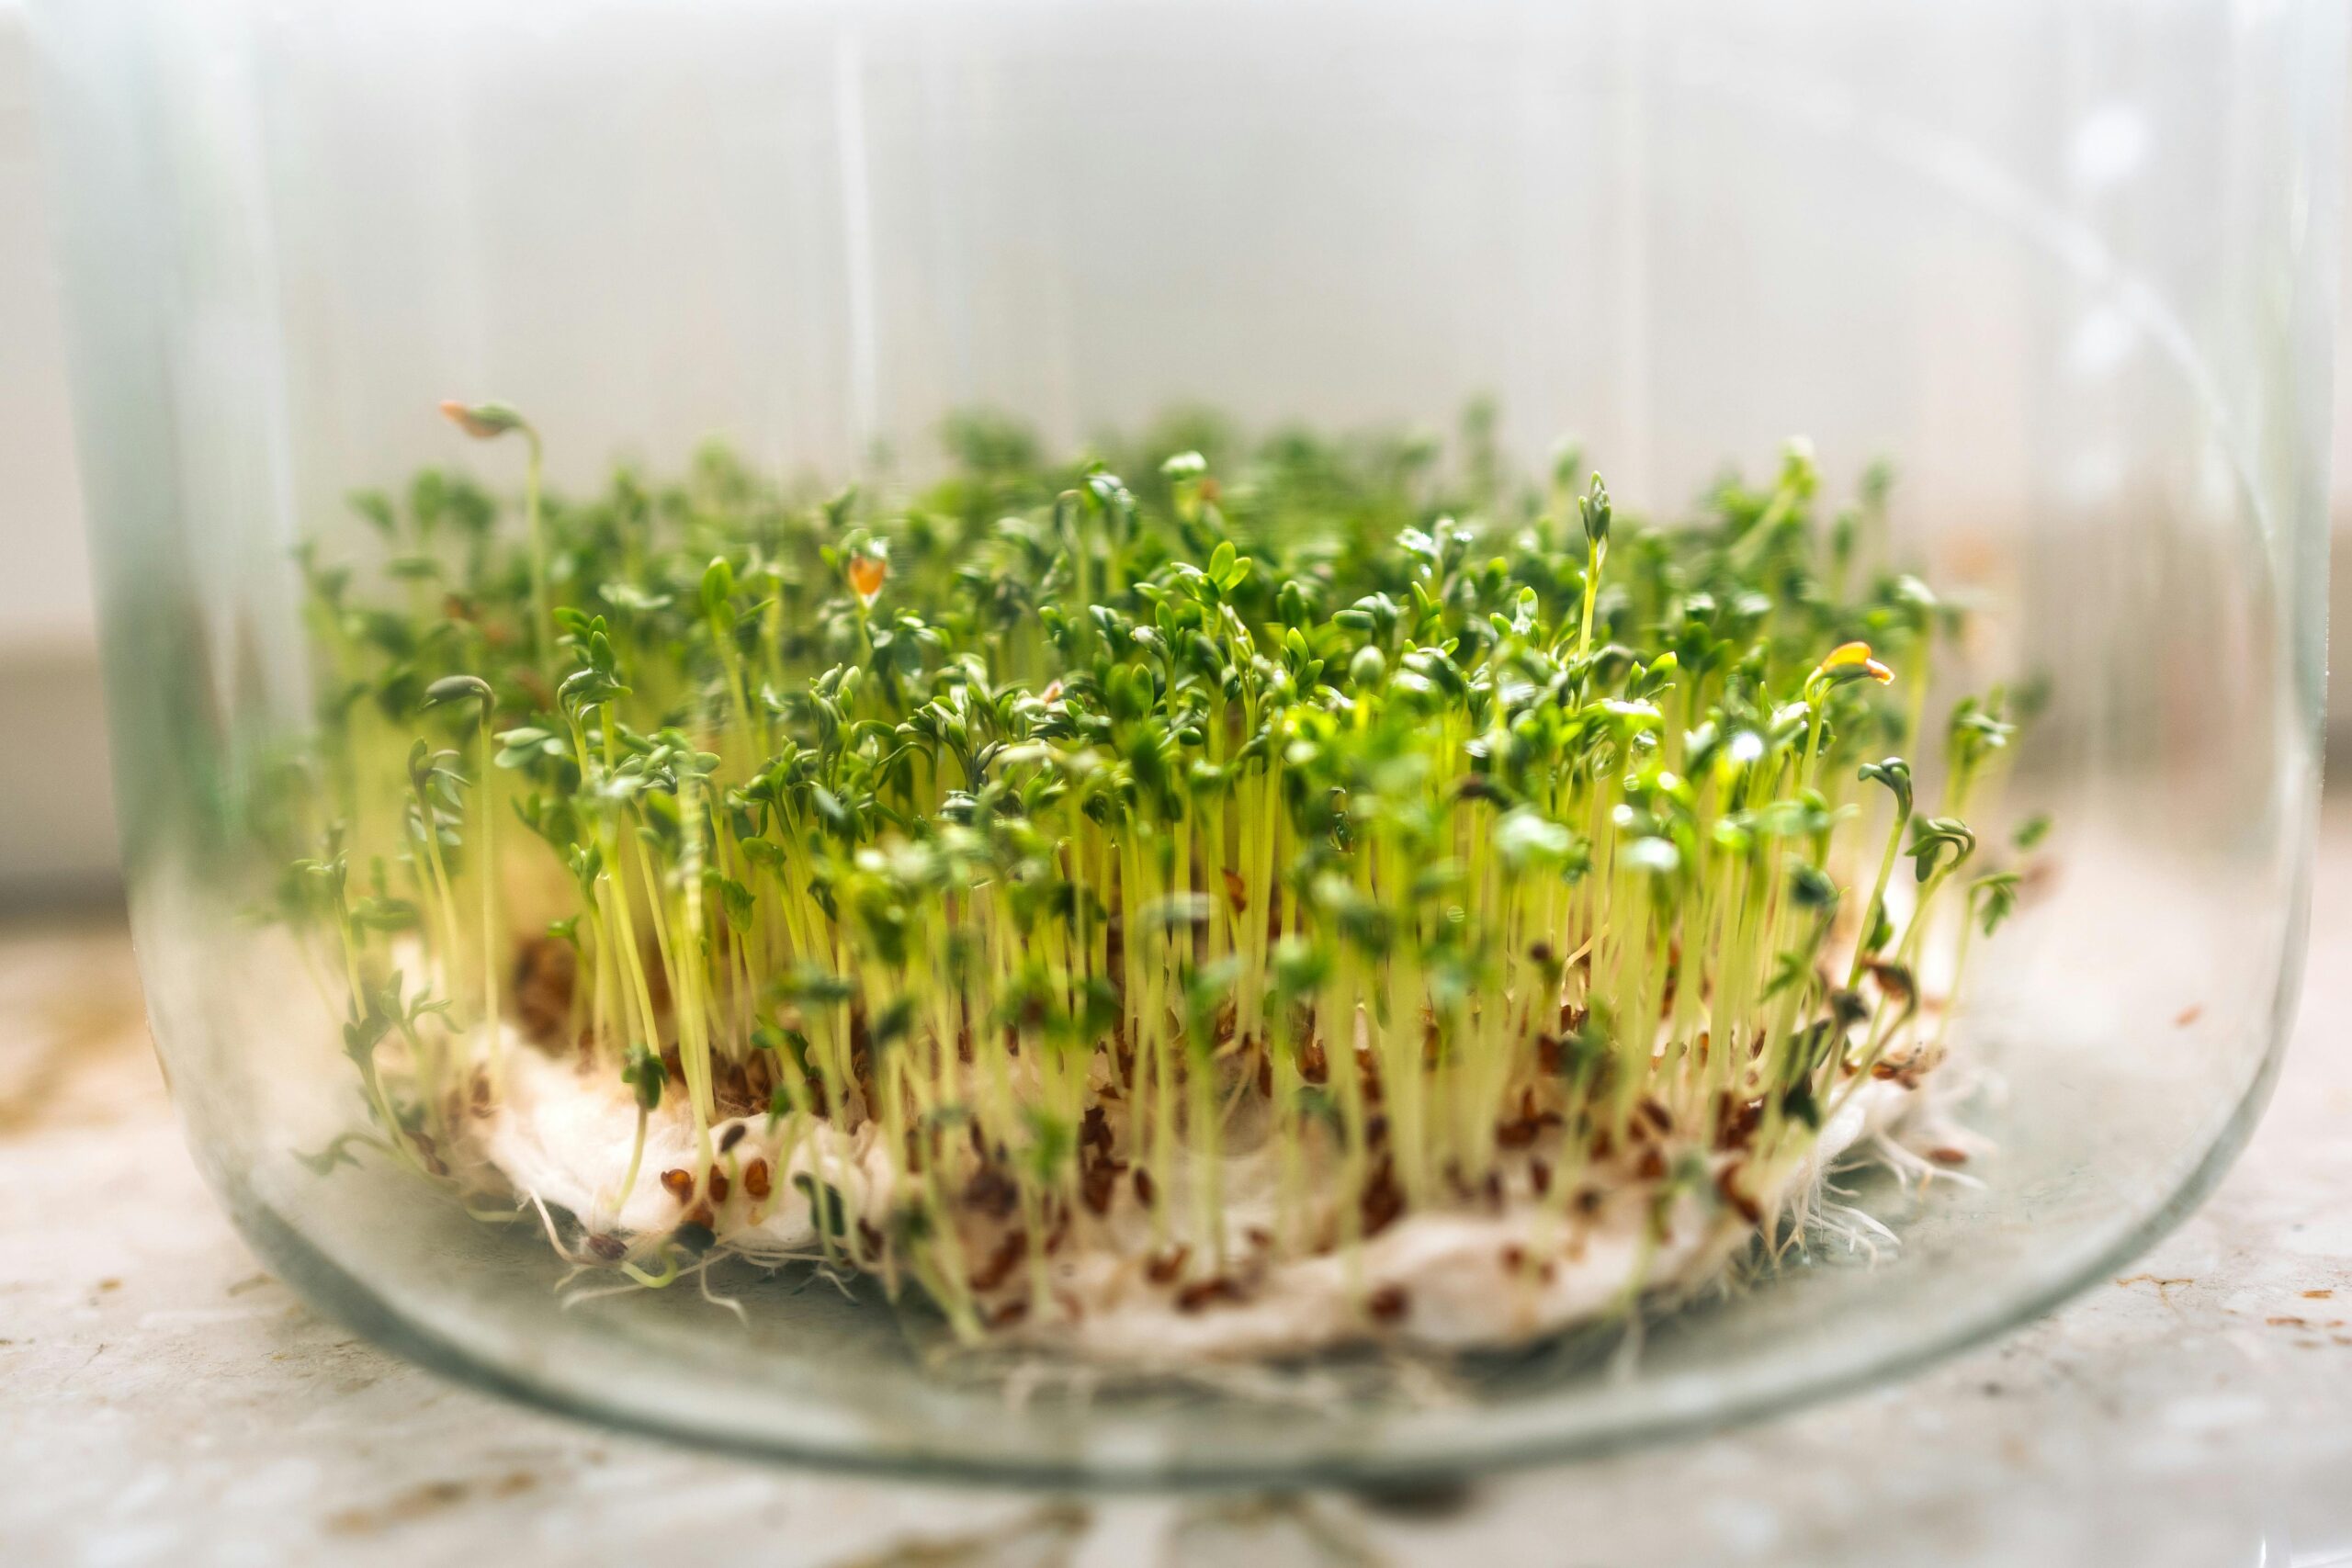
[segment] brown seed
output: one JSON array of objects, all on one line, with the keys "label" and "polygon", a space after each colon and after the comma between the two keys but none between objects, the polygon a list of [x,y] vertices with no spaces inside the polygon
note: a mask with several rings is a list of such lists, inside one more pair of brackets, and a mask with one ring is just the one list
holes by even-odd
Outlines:
[{"label": "brown seed", "polygon": [[771,1169],[765,1158],[755,1157],[743,1168],[743,1180],[747,1193],[754,1200],[765,1200],[772,1191]]},{"label": "brown seed", "polygon": [[683,1205],[693,1199],[695,1185],[693,1175],[683,1168],[673,1168],[662,1172],[660,1179],[661,1185]]},{"label": "brown seed", "polygon": [[1965,1164],[1969,1156],[1964,1150],[1952,1146],[1939,1146],[1928,1151],[1928,1157],[1936,1163],[1950,1167]]},{"label": "brown seed", "polygon": [[1181,1312],[1194,1313],[1219,1301],[1238,1301],[1243,1296],[1239,1287],[1228,1278],[1221,1276],[1186,1286],[1177,1292],[1175,1303]]},{"label": "brown seed", "polygon": [[1735,1163],[1724,1168],[1716,1176],[1716,1187],[1722,1198],[1751,1225],[1761,1224],[1763,1218],[1761,1207],[1738,1185],[1737,1177],[1740,1167]]},{"label": "brown seed", "polygon": [[1385,1325],[1401,1322],[1409,1311],[1409,1297],[1403,1287],[1393,1284],[1376,1289],[1366,1301],[1367,1314],[1374,1323]]},{"label": "brown seed", "polygon": [[1004,1233],[996,1248],[970,1281],[973,1291],[984,1293],[993,1291],[1004,1282],[1020,1262],[1026,1249],[1026,1232],[1018,1226]]},{"label": "brown seed", "polygon": [[722,1154],[729,1153],[741,1141],[748,1132],[748,1123],[739,1122],[731,1124],[721,1136],[718,1145],[718,1151]]},{"label": "brown seed", "polygon": [[967,1183],[965,1193],[966,1201],[978,1212],[991,1218],[1001,1220],[1010,1216],[1019,1203],[1018,1187],[1001,1171],[991,1165],[983,1167]]},{"label": "brown seed", "polygon": [[570,944],[553,937],[543,936],[523,942],[515,954],[511,987],[515,1014],[527,1038],[543,1043],[556,1039],[570,1018],[576,978],[577,955]]},{"label": "brown seed", "polygon": [[1071,1212],[1067,1205],[1049,1196],[1046,1199],[1046,1208],[1049,1224],[1043,1250],[1049,1258],[1057,1252],[1067,1236],[1071,1220]]},{"label": "brown seed", "polygon": [[1179,1278],[1189,1257],[1189,1247],[1179,1242],[1151,1257],[1147,1265],[1147,1276],[1154,1284],[1168,1284]]},{"label": "brown seed", "polygon": [[1396,1181],[1390,1162],[1385,1156],[1367,1183],[1362,1201],[1362,1235],[1365,1240],[1376,1235],[1403,1215],[1407,1206],[1405,1196]]},{"label": "brown seed", "polygon": [[1137,1199],[1148,1207],[1156,1202],[1156,1185],[1148,1169],[1138,1165],[1133,1172],[1133,1183]]},{"label": "brown seed", "polygon": [[709,1193],[712,1203],[724,1203],[729,1196],[730,1190],[729,1179],[723,1170],[713,1169],[709,1178]]},{"label": "brown seed", "polygon": [[619,1237],[606,1234],[602,1234],[590,1236],[588,1242],[589,1249],[599,1258],[606,1261],[616,1261],[627,1254],[627,1246]]},{"label": "brown seed", "polygon": [[1917,984],[1908,968],[1894,964],[1873,962],[1865,965],[1881,991],[1887,994],[1899,1003],[1916,998]]}]

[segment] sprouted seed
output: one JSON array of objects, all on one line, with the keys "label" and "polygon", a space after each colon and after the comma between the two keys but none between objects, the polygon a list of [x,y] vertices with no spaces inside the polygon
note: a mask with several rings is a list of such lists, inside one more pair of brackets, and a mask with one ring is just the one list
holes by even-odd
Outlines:
[{"label": "sprouted seed", "polygon": [[625,468],[586,500],[544,490],[539,431],[503,403],[443,408],[466,438],[523,437],[519,541],[491,490],[438,468],[353,504],[382,536],[380,580],[302,555],[323,699],[279,908],[318,958],[367,1119],[312,1168],[374,1152],[466,1201],[519,1203],[568,1262],[629,1288],[661,1287],[725,1259],[808,1262],[931,1304],[958,1336],[1131,1358],[1250,1357],[1371,1338],[1437,1346],[1511,1345],[1702,1283],[1740,1250],[1785,1237],[1848,1149],[1930,1175],[1955,1162],[1947,1131],[1924,1159],[1897,1139],[1946,1054],[1960,967],[2015,904],[2018,875],[1989,870],[1968,812],[2007,761],[2016,716],[2001,690],[1964,699],[1927,736],[1929,669],[1959,615],[1888,562],[1883,470],[1850,510],[1822,517],[1811,451],[1792,443],[1766,487],[1724,481],[1673,527],[1626,516],[1572,450],[1539,485],[1510,480],[1478,417],[1457,479],[1430,442],[1284,435],[1246,450],[1210,420],[1109,463],[1052,464],[1009,422],[953,422],[951,477],[896,504],[859,490],[800,501],[714,446],[666,487]]}]

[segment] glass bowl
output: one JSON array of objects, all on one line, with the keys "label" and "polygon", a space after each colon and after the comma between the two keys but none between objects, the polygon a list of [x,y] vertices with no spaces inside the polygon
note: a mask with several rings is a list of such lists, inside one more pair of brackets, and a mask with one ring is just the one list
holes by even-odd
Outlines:
[{"label": "glass bowl", "polygon": [[[422,1363],[538,1404],[707,1444],[819,1464],[1058,1483],[1395,1482],[1582,1452],[1708,1427],[1900,1372],[2012,1325],[2120,1266],[2198,1201],[2242,1144],[2272,1082],[2301,954],[2322,684],[2329,352],[2342,9],[2327,5],[1516,4],[1506,0],[720,0],[355,4],[52,0],[34,6],[49,157],[71,301],[82,462],[97,541],[127,874],[156,1041],[198,1159],[260,1255],[322,1307]],[[2047,813],[2014,919],[1983,944],[1952,1034],[1973,1085],[1950,1106],[1968,1182],[1882,1169],[1837,1179],[1839,1243],[1816,1227],[1723,1288],[1519,1347],[1431,1359],[1364,1350],[1147,1376],[1036,1356],[960,1352],[870,1282],[731,1266],[687,1285],[571,1300],[536,1213],[472,1212],[374,1150],[331,957],[267,912],[285,886],[289,749],[317,731],[322,697],[307,561],[387,562],[350,495],[438,465],[469,471],[510,519],[525,503],[523,444],[467,446],[436,405],[492,438],[509,429],[494,396],[528,413],[549,497],[593,491],[616,457],[672,474],[713,433],[778,483],[904,489],[942,471],[941,423],[972,408],[1009,412],[1061,452],[1208,404],[1238,430],[1454,430],[1511,469],[1541,473],[1565,434],[1601,464],[1621,511],[1681,515],[1730,463],[1770,476],[1792,435],[1810,438],[1826,504],[1892,460],[1887,547],[1969,611],[1931,708],[1995,680],[2047,691],[1985,838]]]}]

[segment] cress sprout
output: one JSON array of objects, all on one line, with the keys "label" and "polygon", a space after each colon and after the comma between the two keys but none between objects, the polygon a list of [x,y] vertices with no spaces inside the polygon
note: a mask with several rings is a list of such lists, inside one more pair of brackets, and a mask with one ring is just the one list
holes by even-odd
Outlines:
[{"label": "cress sprout", "polygon": [[[1887,559],[1885,474],[1826,520],[1811,450],[1792,443],[1767,488],[1725,481],[1674,527],[1624,513],[1572,447],[1536,485],[1511,477],[1481,412],[1459,478],[1428,442],[1285,434],[1251,447],[1205,416],[1065,467],[1004,420],[956,421],[950,476],[911,497],[792,494],[714,446],[669,485],[624,468],[595,494],[546,492],[539,432],[510,405],[450,401],[442,411],[469,438],[525,437],[521,547],[500,538],[490,492],[446,476],[354,500],[397,558],[382,594],[303,554],[323,700],[305,830],[278,907],[315,938],[376,1141],[425,1179],[531,1203],[644,1284],[674,1279],[696,1249],[773,1262],[795,1247],[930,1299],[964,1337],[1073,1329],[1113,1273],[1178,1315],[1208,1316],[1329,1275],[1348,1334],[1428,1328],[1412,1276],[1386,1274],[1380,1237],[1430,1216],[1510,1224],[1508,1278],[1561,1301],[1538,1327],[1597,1310],[1555,1281],[1595,1227],[1631,1224],[1643,1238],[1611,1303],[1662,1280],[1677,1236],[1770,1235],[1804,1200],[1829,1119],[1876,1084],[1913,1090],[1945,1050],[1951,995],[1925,995],[1931,953],[1948,974],[2010,913],[2021,884],[1964,816],[2011,756],[2019,706],[1998,690],[1958,703],[1939,757],[1920,757],[1930,660],[1952,614]],[[551,1152],[545,1103],[580,1095],[611,1146]]]}]

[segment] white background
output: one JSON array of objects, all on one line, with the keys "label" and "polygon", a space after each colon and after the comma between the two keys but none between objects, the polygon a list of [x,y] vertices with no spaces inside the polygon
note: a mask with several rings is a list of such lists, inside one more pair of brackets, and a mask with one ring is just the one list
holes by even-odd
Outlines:
[{"label": "white background", "polygon": [[[104,783],[102,706],[96,671],[96,635],[62,368],[55,283],[36,155],[28,55],[17,0],[0,0],[0,905],[59,897],[104,896],[112,884],[112,808]],[[2352,420],[2338,417],[2335,442],[2338,528],[2352,523]],[[2329,705],[2337,736],[2352,735],[2352,692],[2339,682]],[[2338,564],[2330,595],[2339,619],[2352,613],[2352,571]],[[2338,383],[2352,367],[2345,333],[2337,333]]]}]

